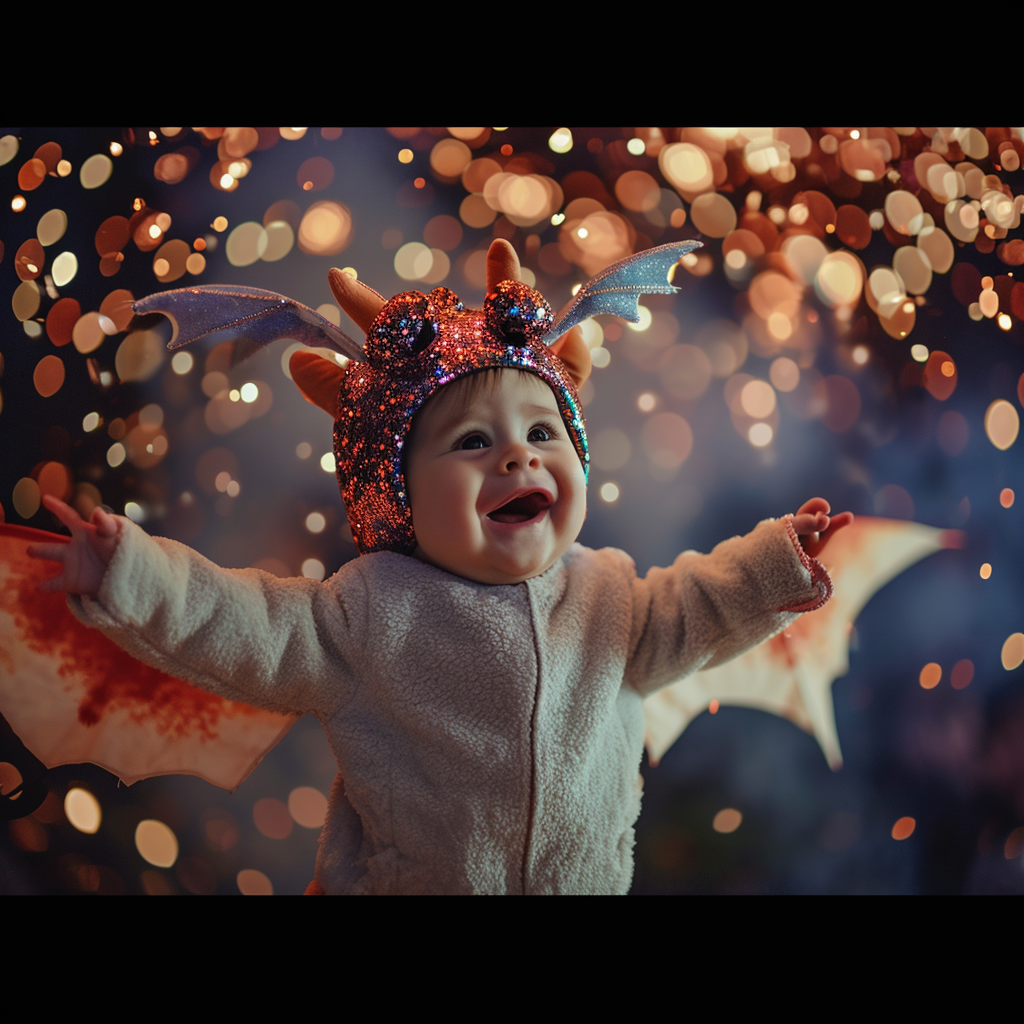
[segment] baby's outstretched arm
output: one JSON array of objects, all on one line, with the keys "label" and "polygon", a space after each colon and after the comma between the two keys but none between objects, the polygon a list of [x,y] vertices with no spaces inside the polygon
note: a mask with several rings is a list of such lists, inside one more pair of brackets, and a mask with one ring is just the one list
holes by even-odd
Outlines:
[{"label": "baby's outstretched arm", "polygon": [[120,529],[117,520],[99,507],[95,508],[89,522],[82,520],[78,513],[63,502],[51,496],[45,496],[42,503],[71,531],[71,541],[32,545],[27,550],[31,557],[60,563],[61,573],[40,583],[42,589],[53,592],[63,591],[67,593],[95,597],[98,593],[108,566],[117,548]]},{"label": "baby's outstretched arm", "polygon": [[831,516],[828,501],[815,497],[801,506],[795,515],[760,523],[750,534],[725,540],[707,555],[684,551],[671,567],[651,569],[644,580],[633,580],[634,613],[626,680],[642,695],[699,670],[719,665],[771,637],[794,621],[795,616],[821,607],[831,595],[832,585],[826,568],[814,561],[836,532],[852,523],[853,514],[846,512]]},{"label": "baby's outstretched arm", "polygon": [[65,593],[70,611],[85,625],[97,628],[137,660],[221,696],[278,712],[332,714],[349,694],[357,673],[353,667],[362,655],[368,622],[357,570],[351,591],[307,578],[279,578],[255,569],[223,569],[173,539],[152,538],[129,520],[96,510],[87,523],[65,504],[50,497],[45,504],[71,532],[70,539],[32,545],[31,556],[58,563],[59,573],[41,584],[46,590]]},{"label": "baby's outstretched arm", "polygon": [[803,504],[793,519],[793,526],[804,549],[809,556],[817,557],[831,538],[841,529],[851,524],[854,518],[852,513],[844,512],[830,517],[830,504],[824,498],[816,497]]}]

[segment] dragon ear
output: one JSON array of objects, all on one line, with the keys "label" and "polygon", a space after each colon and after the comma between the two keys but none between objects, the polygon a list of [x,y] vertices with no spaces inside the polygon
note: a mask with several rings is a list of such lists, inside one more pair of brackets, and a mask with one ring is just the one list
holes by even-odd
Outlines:
[{"label": "dragon ear", "polygon": [[592,371],[592,363],[589,350],[584,340],[582,330],[576,327],[566,333],[559,338],[550,346],[551,350],[562,362],[575,382],[577,387],[581,387],[589,377]]},{"label": "dragon ear", "polygon": [[338,395],[345,370],[332,361],[308,350],[297,350],[289,359],[289,367],[293,380],[306,399],[321,408],[331,416],[332,420],[337,418]]}]

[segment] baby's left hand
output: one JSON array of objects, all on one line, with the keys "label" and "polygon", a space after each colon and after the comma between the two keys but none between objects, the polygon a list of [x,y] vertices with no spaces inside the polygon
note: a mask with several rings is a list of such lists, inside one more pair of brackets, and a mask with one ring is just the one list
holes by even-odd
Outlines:
[{"label": "baby's left hand", "polygon": [[854,518],[852,512],[845,512],[830,517],[830,505],[824,498],[816,497],[803,504],[793,519],[793,526],[804,549],[810,557],[817,557],[830,539],[839,530],[853,522]]}]

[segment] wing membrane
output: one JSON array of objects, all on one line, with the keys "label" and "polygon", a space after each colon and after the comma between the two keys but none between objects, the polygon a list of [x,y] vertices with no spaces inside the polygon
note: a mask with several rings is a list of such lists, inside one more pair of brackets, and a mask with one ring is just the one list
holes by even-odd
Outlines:
[{"label": "wing membrane", "polygon": [[599,314],[613,314],[632,322],[639,322],[638,298],[644,294],[672,294],[679,290],[668,281],[669,271],[682,257],[702,246],[701,242],[693,240],[665,245],[636,254],[609,267],[582,287],[570,305],[561,313],[543,340],[549,345],[582,321]]},{"label": "wing membrane", "polygon": [[365,360],[361,346],[315,310],[287,297],[259,288],[235,285],[210,285],[189,287],[157,293],[133,303],[133,311],[140,315],[163,313],[173,324],[173,333],[168,348],[174,350],[215,332],[227,332],[236,342],[231,363],[237,364],[276,339],[287,337],[310,346],[330,348],[355,361]]}]

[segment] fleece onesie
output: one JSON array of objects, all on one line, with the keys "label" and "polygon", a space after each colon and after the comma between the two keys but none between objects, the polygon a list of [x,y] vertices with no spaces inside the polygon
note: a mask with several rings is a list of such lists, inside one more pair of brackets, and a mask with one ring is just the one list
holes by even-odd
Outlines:
[{"label": "fleece onesie", "polygon": [[625,893],[633,875],[634,824],[639,812],[638,770],[644,740],[643,697],[661,686],[731,658],[775,634],[827,598],[832,585],[822,567],[803,553],[789,519],[764,521],[750,534],[725,541],[710,554],[682,553],[672,566],[638,577],[632,560],[622,551],[574,546],[545,573],[518,585],[473,583],[410,557],[386,552],[360,556],[327,581],[277,578],[257,570],[224,570],[175,541],[151,538],[129,520],[121,520],[121,540],[96,598],[69,597],[73,613],[148,664],[223,696],[273,711],[316,714],[326,731],[339,766],[320,843],[314,878],[327,894],[444,893]]}]

